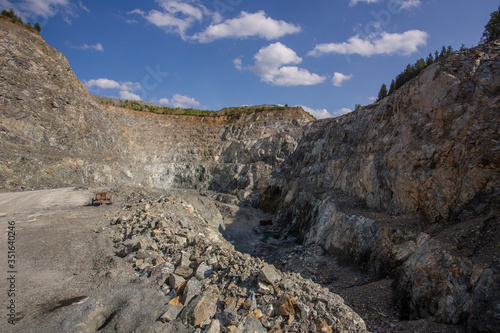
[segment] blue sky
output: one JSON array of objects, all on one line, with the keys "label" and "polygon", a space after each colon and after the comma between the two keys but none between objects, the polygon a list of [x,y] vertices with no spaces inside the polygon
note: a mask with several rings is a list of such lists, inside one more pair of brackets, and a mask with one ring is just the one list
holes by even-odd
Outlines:
[{"label": "blue sky", "polygon": [[93,94],[118,98],[137,99],[174,107],[188,107],[215,110],[231,106],[265,104],[300,105],[319,118],[339,115],[353,109],[355,104],[371,104],[382,83],[387,84],[409,64],[448,44],[457,49],[464,43],[468,48],[477,45],[492,12],[498,8],[498,0],[313,0],[309,1],[213,0],[206,1],[190,0],[113,1],[73,0],[0,0],[0,9],[14,8],[26,21],[40,22],[44,39],[66,56],[77,76]]}]

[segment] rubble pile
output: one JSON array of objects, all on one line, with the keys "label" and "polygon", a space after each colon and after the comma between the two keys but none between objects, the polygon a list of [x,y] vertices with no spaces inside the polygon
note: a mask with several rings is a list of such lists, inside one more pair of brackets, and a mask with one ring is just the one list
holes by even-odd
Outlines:
[{"label": "rubble pile", "polygon": [[157,323],[157,330],[183,332],[284,332],[366,332],[365,322],[345,304],[342,298],[310,280],[303,279],[298,273],[284,273],[260,259],[235,250],[233,245],[224,239],[218,229],[222,221],[214,204],[200,211],[188,196],[166,195],[157,200],[128,205],[111,222],[117,255],[132,264],[140,275],[157,284],[166,296],[165,308]]}]

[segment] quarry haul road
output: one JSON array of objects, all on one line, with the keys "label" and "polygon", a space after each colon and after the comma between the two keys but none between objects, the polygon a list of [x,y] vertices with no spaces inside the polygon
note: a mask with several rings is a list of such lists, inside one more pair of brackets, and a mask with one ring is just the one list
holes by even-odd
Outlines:
[{"label": "quarry haul road", "polygon": [[[113,244],[105,229],[109,222],[106,217],[120,209],[122,205],[87,206],[89,199],[95,191],[89,190],[75,190],[71,188],[54,189],[24,192],[0,193],[0,225],[1,231],[0,258],[1,324],[0,332],[53,332],[58,322],[62,322],[71,310],[73,303],[84,302],[90,298],[94,299],[118,290],[134,290],[128,286],[136,277],[132,268],[128,263],[115,260]],[[15,245],[13,260],[9,268],[7,259],[8,245]],[[14,243],[10,242],[13,237],[8,238],[9,221],[15,234]],[[13,311],[6,307],[13,302],[16,307]],[[134,288],[141,289],[137,282]],[[12,318],[14,323],[8,322]]]}]

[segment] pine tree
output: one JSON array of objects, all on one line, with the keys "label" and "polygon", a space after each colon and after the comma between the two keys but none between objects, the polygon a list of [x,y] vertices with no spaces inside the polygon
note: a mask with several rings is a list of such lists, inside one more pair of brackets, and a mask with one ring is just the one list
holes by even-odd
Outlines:
[{"label": "pine tree", "polygon": [[35,30],[39,33],[41,32],[41,27],[39,23],[37,21],[34,26]]},{"label": "pine tree", "polygon": [[491,13],[489,22],[485,25],[485,31],[484,31],[481,39],[481,43],[487,43],[499,38],[500,38],[500,6],[499,6],[498,10]]},{"label": "pine tree", "polygon": [[377,101],[377,102],[381,100],[387,96],[388,92],[387,93],[387,88],[386,84],[382,84],[382,85],[378,94]]},{"label": "pine tree", "polygon": [[396,87],[396,83],[394,79],[391,82],[389,92],[388,94],[390,95],[391,94],[397,89]]},{"label": "pine tree", "polygon": [[432,53],[429,53],[429,55],[426,59],[426,66],[427,66],[431,65],[434,61]]}]

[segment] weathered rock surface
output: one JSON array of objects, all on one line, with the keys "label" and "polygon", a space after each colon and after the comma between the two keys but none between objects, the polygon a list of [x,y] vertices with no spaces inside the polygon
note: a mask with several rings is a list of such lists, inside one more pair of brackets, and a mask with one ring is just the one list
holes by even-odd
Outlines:
[{"label": "weathered rock surface", "polygon": [[[500,304],[493,299],[499,298],[499,243],[490,237],[499,229],[500,220],[498,210],[500,182],[499,169],[500,156],[498,152],[500,113],[500,42],[493,43],[453,54],[427,68],[422,74],[382,101],[335,119],[328,119],[306,125],[304,135],[295,151],[282,166],[282,173],[274,175],[269,182],[270,186],[261,192],[261,208],[278,211],[278,221],[289,234],[296,235],[306,244],[320,244],[330,252],[339,254],[348,261],[354,261],[374,274],[382,276],[391,272],[397,276],[403,316],[410,318],[427,318],[446,323],[468,323],[471,329],[499,330]],[[478,240],[476,244],[461,244],[459,240],[452,242],[455,232],[445,224],[454,224],[459,228],[476,226],[485,242]],[[486,284],[490,288],[487,296],[484,291]],[[389,211],[391,216],[380,211]]]},{"label": "weathered rock surface", "polygon": [[[284,206],[291,205],[290,198],[297,199],[301,192],[320,193],[337,189],[364,199],[368,207],[383,208],[397,214],[423,213],[429,222],[440,221],[461,220],[487,212],[499,194],[500,182],[498,171],[500,156],[498,151],[500,114],[500,41],[465,51],[457,52],[427,68],[422,74],[382,101],[335,119],[327,119],[311,123],[305,127],[304,137],[285,165],[284,179],[278,175],[275,186],[282,198],[275,204]],[[276,199],[269,188],[269,199]]]}]

